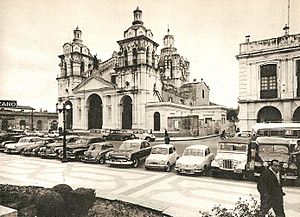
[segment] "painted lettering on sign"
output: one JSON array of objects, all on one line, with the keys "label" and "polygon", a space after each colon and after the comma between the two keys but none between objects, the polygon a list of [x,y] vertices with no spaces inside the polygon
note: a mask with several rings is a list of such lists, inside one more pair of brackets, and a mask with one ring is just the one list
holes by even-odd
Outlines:
[{"label": "painted lettering on sign", "polygon": [[17,107],[17,101],[7,100],[0,100],[0,107],[13,107],[13,108]]}]

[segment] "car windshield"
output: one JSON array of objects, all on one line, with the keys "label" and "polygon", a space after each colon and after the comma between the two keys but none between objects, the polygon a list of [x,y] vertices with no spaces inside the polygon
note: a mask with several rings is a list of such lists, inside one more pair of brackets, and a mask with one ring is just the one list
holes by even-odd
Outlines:
[{"label": "car windshield", "polygon": [[203,157],[203,150],[195,149],[186,149],[183,154],[183,156],[196,156]]},{"label": "car windshield", "polygon": [[23,143],[32,142],[32,138],[21,138],[19,141],[19,143]]},{"label": "car windshield", "polygon": [[243,144],[231,143],[223,143],[219,144],[219,150],[224,151],[240,152],[246,152],[247,150],[247,145]]},{"label": "car windshield", "polygon": [[77,140],[76,139],[75,144],[85,144],[89,142],[89,139],[87,138],[81,138]]},{"label": "car windshield", "polygon": [[132,150],[139,149],[140,145],[139,143],[133,142],[125,142],[121,144],[119,148],[119,150],[122,150],[120,151],[125,150],[125,151],[128,150]]},{"label": "car windshield", "polygon": [[259,152],[262,153],[268,153],[266,154],[275,153],[288,154],[289,152],[288,147],[283,145],[277,145],[279,144],[274,145],[270,145],[262,144],[263,145],[259,145]]},{"label": "car windshield", "polygon": [[99,145],[94,145],[92,144],[89,148],[89,150],[101,150],[101,146]]},{"label": "car windshield", "polygon": [[157,147],[155,148],[153,148],[151,152],[151,154],[158,154],[167,155],[168,153],[168,149],[167,148]]}]

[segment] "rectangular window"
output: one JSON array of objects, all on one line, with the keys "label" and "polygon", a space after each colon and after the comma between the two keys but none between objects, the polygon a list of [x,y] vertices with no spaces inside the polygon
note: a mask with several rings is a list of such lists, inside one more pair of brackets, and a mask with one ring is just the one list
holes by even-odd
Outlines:
[{"label": "rectangular window", "polygon": [[116,76],[114,75],[112,76],[111,77],[111,82],[114,84],[116,84]]},{"label": "rectangular window", "polygon": [[296,60],[296,69],[297,83],[297,97],[300,97],[300,60]]},{"label": "rectangular window", "polygon": [[206,97],[205,96],[205,93],[203,89],[202,91],[202,98]]},{"label": "rectangular window", "polygon": [[260,98],[263,99],[273,98],[277,98],[277,81],[276,64],[268,64],[270,65],[265,65],[261,66],[260,71],[260,72],[261,84],[260,82],[261,87]]}]

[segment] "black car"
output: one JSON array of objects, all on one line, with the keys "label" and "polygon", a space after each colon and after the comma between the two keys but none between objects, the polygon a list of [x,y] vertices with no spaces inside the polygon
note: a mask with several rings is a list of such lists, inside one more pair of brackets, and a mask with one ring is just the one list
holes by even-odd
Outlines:
[{"label": "black car", "polygon": [[44,147],[49,144],[54,143],[56,140],[53,138],[41,138],[41,139],[37,141],[32,144],[27,146],[21,151],[21,155],[28,156],[38,156],[38,151],[39,153],[40,148]]},{"label": "black car", "polygon": [[[100,137],[94,137],[82,136],[73,143],[71,143],[67,144],[66,149],[66,158],[72,160],[80,160],[81,156],[83,155],[85,151],[87,151],[91,144],[99,142],[104,142],[105,140],[104,138]],[[63,158],[63,148],[61,147],[56,151],[58,152],[58,156],[59,158]]]},{"label": "black car", "polygon": [[129,130],[122,130],[118,129],[114,129],[109,131],[111,132],[107,135],[106,140],[111,141],[124,141],[129,139],[133,139],[136,138],[133,132]]},{"label": "black car", "polygon": [[91,144],[88,150],[83,153],[85,154],[81,157],[81,161],[86,162],[93,163],[97,163],[104,164],[107,158],[107,154],[112,151],[113,151],[113,145],[109,142],[98,142],[100,143],[95,143]]},{"label": "black car", "polygon": [[150,155],[151,149],[150,143],[148,141],[139,139],[129,139],[131,140],[124,141],[120,146],[118,150],[110,152],[108,156],[108,158],[109,158],[107,162],[111,165],[131,165],[134,167],[138,167],[139,163],[143,160]]}]

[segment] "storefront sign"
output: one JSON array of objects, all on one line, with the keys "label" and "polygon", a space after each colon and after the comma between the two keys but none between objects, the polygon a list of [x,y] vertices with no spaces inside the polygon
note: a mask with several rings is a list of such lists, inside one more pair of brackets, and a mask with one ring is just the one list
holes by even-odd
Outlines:
[{"label": "storefront sign", "polygon": [[13,108],[17,107],[17,101],[7,100],[0,100],[0,107],[11,107]]}]

